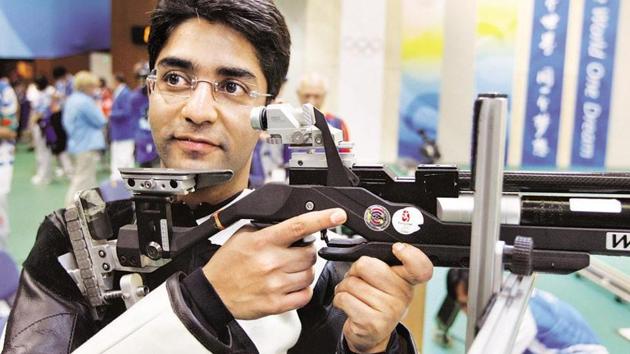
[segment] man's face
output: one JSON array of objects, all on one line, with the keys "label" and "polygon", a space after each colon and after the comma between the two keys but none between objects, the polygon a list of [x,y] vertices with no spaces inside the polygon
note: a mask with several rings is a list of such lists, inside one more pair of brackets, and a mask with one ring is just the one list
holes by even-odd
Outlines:
[{"label": "man's face", "polygon": [[298,89],[297,93],[299,100],[301,104],[309,103],[320,110],[325,100],[326,93],[325,89],[322,83],[312,82],[303,82]]},{"label": "man's face", "polygon": [[[151,93],[148,115],[153,137],[164,167],[188,169],[229,169],[234,171],[235,178],[248,176],[250,157],[257,140],[259,133],[251,128],[249,118],[250,109],[256,105],[264,105],[265,101],[264,97],[259,97],[252,101],[251,105],[238,107],[217,103],[213,97],[212,86],[207,83],[199,83],[188,99],[174,104],[166,102],[158,90]],[[174,30],[156,59],[156,66],[158,79],[171,72],[171,80],[177,80],[178,74],[194,75],[200,80],[216,82],[232,79],[255,86],[256,91],[263,93],[267,92],[267,84],[253,46],[239,33],[226,26],[195,18],[185,21]]]}]

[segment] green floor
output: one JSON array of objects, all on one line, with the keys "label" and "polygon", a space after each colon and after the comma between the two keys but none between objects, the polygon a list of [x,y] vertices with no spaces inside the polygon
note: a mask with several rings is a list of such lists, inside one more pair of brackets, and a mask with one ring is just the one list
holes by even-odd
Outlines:
[{"label": "green floor", "polygon": [[[32,246],[37,228],[43,217],[53,210],[62,207],[68,185],[67,181],[58,180],[47,186],[33,186],[29,181],[35,170],[34,155],[23,146],[18,146],[12,189],[9,199],[10,206],[11,238],[9,244],[9,251],[18,262],[22,263]],[[612,295],[586,280],[570,276],[538,275],[536,283],[537,287],[548,291],[577,307],[593,327],[610,352],[614,354],[623,354],[630,353],[630,342],[619,335],[616,330],[623,327],[630,327],[630,304],[621,304],[615,301]],[[459,315],[451,333],[455,338],[453,346],[447,349],[439,347],[432,340],[435,314],[445,295],[444,280],[446,269],[437,268],[433,280],[429,283],[427,294],[424,345],[423,352],[429,354],[452,353],[464,353],[465,316]],[[605,261],[630,274],[630,258],[612,258],[604,257]],[[100,174],[100,179],[106,178],[108,172],[104,169]]]}]

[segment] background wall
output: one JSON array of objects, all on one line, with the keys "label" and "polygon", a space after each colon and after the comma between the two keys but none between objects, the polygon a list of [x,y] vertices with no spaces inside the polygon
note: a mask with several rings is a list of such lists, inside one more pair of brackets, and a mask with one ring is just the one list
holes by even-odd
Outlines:
[{"label": "background wall", "polygon": [[44,74],[52,81],[52,73],[53,69],[57,66],[64,66],[70,73],[75,73],[81,70],[85,70],[89,69],[90,65],[90,54],[88,53],[83,54],[55,59],[38,59],[33,62],[34,68],[35,73],[39,73]]},{"label": "background wall", "polygon": [[132,26],[144,26],[149,25],[149,14],[156,6],[158,0],[136,0],[132,1],[120,0],[111,0],[112,10],[112,42],[111,46],[112,66],[113,72],[122,72],[125,76],[131,87],[135,87],[133,68],[134,64],[142,60],[148,60],[147,50],[146,45],[142,45],[134,44],[131,39],[131,30]]}]

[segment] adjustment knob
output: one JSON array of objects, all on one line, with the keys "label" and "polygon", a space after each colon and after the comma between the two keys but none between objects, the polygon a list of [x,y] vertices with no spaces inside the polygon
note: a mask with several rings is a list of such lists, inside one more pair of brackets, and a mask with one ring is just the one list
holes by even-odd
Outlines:
[{"label": "adjustment knob", "polygon": [[529,237],[517,236],[514,241],[512,253],[512,257],[511,268],[512,273],[520,275],[531,275],[533,271],[533,240]]}]

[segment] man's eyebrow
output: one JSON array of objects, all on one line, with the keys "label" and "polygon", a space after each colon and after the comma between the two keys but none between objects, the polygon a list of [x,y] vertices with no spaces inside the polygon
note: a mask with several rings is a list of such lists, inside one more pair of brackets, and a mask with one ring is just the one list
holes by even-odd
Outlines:
[{"label": "man's eyebrow", "polygon": [[176,57],[165,57],[159,61],[157,65],[159,66],[166,67],[173,67],[186,70],[193,71],[195,67],[195,65],[189,60],[184,59]]},{"label": "man's eyebrow", "polygon": [[226,77],[230,77],[248,79],[255,80],[256,76],[250,71],[246,69],[238,67],[220,67],[215,71],[219,76]]}]

